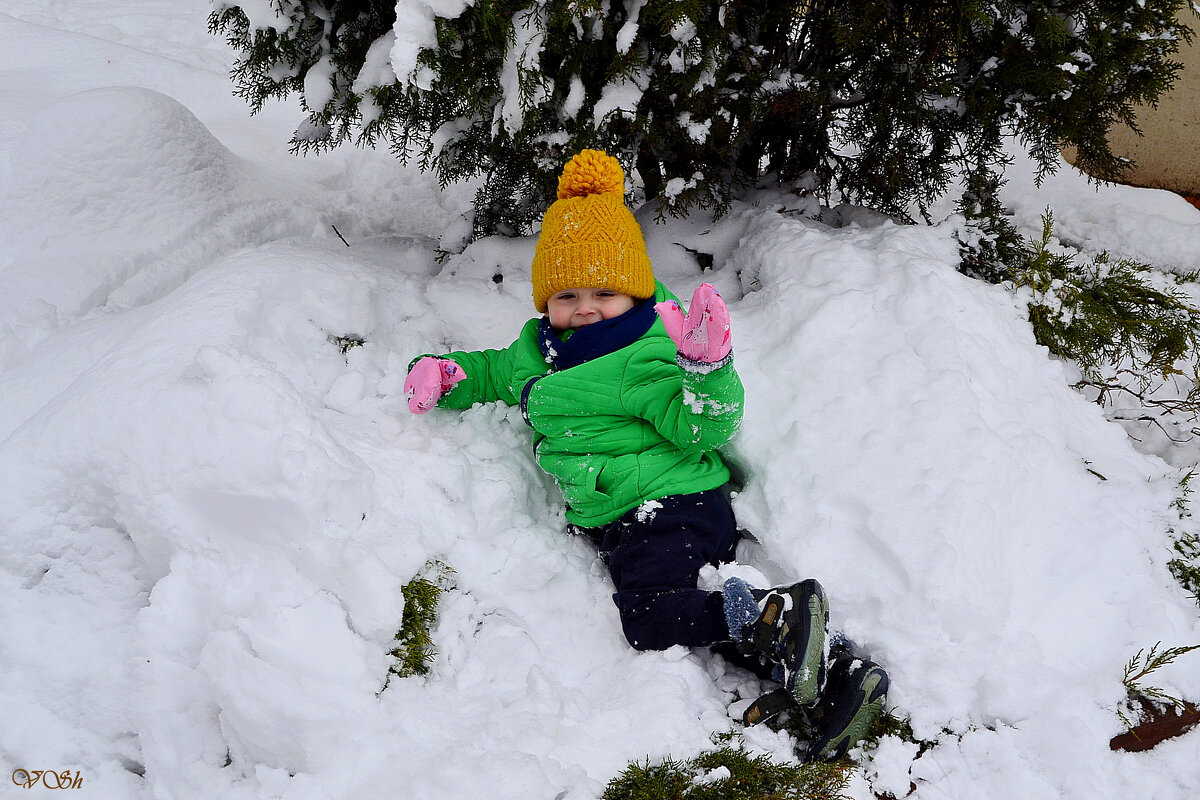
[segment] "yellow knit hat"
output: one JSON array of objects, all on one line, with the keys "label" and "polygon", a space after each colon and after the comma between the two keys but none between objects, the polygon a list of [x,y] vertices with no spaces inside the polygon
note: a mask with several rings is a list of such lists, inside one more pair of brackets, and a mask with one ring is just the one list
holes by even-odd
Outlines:
[{"label": "yellow knit hat", "polygon": [[559,291],[574,288],[607,288],[642,300],[655,294],[655,281],[640,226],[624,202],[624,173],[617,160],[601,151],[585,149],[570,160],[560,177],[556,200],[545,213],[532,266],[533,302],[538,311],[545,313],[548,299]]}]

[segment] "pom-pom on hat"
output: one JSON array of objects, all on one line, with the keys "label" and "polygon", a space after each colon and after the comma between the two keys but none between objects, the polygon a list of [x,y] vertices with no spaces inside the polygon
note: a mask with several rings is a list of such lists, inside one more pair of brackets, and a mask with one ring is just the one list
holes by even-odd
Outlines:
[{"label": "pom-pom on hat", "polygon": [[545,313],[549,297],[560,291],[575,288],[607,288],[642,300],[655,294],[655,281],[640,226],[624,202],[624,173],[618,161],[602,151],[585,149],[570,160],[560,177],[556,200],[545,213],[532,267],[533,301],[538,311]]}]

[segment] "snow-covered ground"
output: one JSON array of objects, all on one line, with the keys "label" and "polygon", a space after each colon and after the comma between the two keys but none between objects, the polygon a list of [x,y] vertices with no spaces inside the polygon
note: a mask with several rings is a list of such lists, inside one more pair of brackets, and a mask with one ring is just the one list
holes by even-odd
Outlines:
[{"label": "snow-covered ground", "polygon": [[[708,654],[634,652],[623,640],[604,571],[587,545],[566,535],[557,490],[532,464],[521,415],[500,405],[410,417],[400,394],[406,363],[419,352],[505,346],[533,312],[528,286],[534,239],[486,240],[439,264],[437,244],[462,240],[468,187],[438,191],[435,181],[380,154],[349,150],[301,160],[285,152],[298,109],[278,103],[254,118],[229,92],[230,51],[206,30],[207,0],[0,0],[0,783],[15,770],[77,770],[88,798],[595,798],[628,761],[696,755],[733,722],[757,682]],[[943,798],[1192,798],[1200,795],[1200,733],[1194,731],[1143,754],[1113,753],[1124,665],[1141,647],[1200,644],[1200,612],[1166,570],[1178,483],[1191,464],[1135,441],[1071,388],[1072,371],[1036,345],[1014,295],[957,274],[953,223],[904,228],[859,212],[840,228],[814,222],[799,200],[763,195],[720,221],[644,222],[656,272],[680,294],[709,279],[731,303],[737,364],[749,392],[744,426],[730,453],[746,480],[734,507],[760,541],[744,559],[772,580],[817,576],[831,593],[834,623],[891,672],[893,710],[935,746],[923,754],[895,738],[863,757],[849,794]],[[1062,240],[1182,271],[1200,267],[1200,214],[1170,193],[1090,185],[1068,168],[1039,188],[1018,164],[1005,198],[1031,232],[1050,205]],[[455,588],[444,596],[431,676],[385,682],[405,584],[432,558],[453,567]],[[1154,674],[1151,684],[1200,699],[1200,652]],[[757,728],[745,734],[748,745],[787,758],[788,739]],[[714,270],[702,274],[686,247],[714,254]],[[343,355],[337,337],[364,339]]]}]

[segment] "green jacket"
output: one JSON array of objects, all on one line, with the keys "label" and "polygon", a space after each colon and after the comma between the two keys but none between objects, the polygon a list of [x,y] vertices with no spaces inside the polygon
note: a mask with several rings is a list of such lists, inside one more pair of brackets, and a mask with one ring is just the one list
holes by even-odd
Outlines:
[{"label": "green jacket", "polygon": [[[567,503],[566,519],[582,528],[607,524],[648,500],[675,494],[693,493],[719,487],[731,477],[716,449],[728,443],[741,422],[744,391],[731,360],[718,367],[677,360],[676,348],[659,319],[633,344],[569,369],[552,372],[539,347],[537,337],[539,318],[526,323],[516,341],[506,349],[444,354],[463,367],[467,377],[439,400],[440,407],[466,408],[478,402],[500,401],[520,406],[535,434],[534,453],[539,466],[555,478]],[[675,299],[659,282],[655,299]]]}]

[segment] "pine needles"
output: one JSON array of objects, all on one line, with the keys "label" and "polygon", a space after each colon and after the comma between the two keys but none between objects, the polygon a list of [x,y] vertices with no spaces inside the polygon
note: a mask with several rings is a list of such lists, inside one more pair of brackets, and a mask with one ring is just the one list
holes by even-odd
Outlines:
[{"label": "pine needles", "polygon": [[774,762],[764,755],[752,756],[739,744],[735,747],[727,742],[684,762],[669,758],[657,763],[633,763],[606,786],[601,800],[757,800],[836,800],[842,797],[849,778],[849,762],[817,763],[800,765]]},{"label": "pine needles", "polygon": [[[995,197],[1001,180],[978,182],[958,206],[966,222],[956,234],[960,249],[960,271],[972,277],[1007,286],[1024,296],[1035,340],[1054,355],[1077,364],[1082,376],[1073,387],[1089,393],[1096,403],[1108,409],[1111,420],[1157,427],[1167,439],[1178,444],[1200,435],[1200,311],[1179,287],[1188,277],[1169,276],[1142,263],[1128,259],[1114,261],[1104,252],[1086,262],[1078,251],[1060,246],[1054,239],[1052,212],[1046,210],[1040,237],[1021,238]],[[1135,439],[1133,425],[1126,426]]]},{"label": "pine needles", "polygon": [[1078,264],[1074,255],[1051,250],[1053,216],[1048,210],[1044,215],[1041,240],[1030,239],[1024,251],[1024,266],[1016,275],[1016,283],[1033,289],[1029,315],[1037,341],[1056,355],[1076,362],[1087,377],[1097,379],[1102,366],[1130,363],[1143,382],[1149,384],[1152,374],[1164,379],[1177,373],[1176,362],[1194,356],[1200,343],[1200,313],[1179,290],[1157,288],[1152,284],[1150,266],[1126,259],[1113,263],[1104,252],[1087,264]]},{"label": "pine needles", "polygon": [[[1143,698],[1151,702],[1171,706],[1180,711],[1186,708],[1184,701],[1171,695],[1160,688],[1147,685],[1143,682],[1150,674],[1173,662],[1180,656],[1196,650],[1200,650],[1200,645],[1184,646],[1160,650],[1161,642],[1157,642],[1147,653],[1143,648],[1125,665],[1123,681],[1127,691],[1128,701]],[[1127,728],[1132,729],[1134,725],[1125,708],[1120,708],[1117,713]]]},{"label": "pine needles", "polygon": [[558,170],[571,152],[598,146],[619,157],[660,211],[676,216],[698,209],[723,214],[741,189],[766,179],[782,187],[806,186],[827,203],[837,197],[907,220],[914,208],[924,217],[961,171],[976,176],[1003,170],[1006,138],[1015,133],[1042,175],[1057,168],[1060,144],[1074,146],[1079,167],[1101,179],[1118,178],[1128,163],[1112,152],[1107,133],[1116,124],[1133,122],[1134,103],[1151,103],[1169,88],[1182,66],[1172,58],[1193,33],[1178,14],[1185,0],[1067,4],[1045,0],[997,3],[974,0],[886,3],[870,0],[741,0],[735,4],[691,1],[607,3],[596,0],[496,0],[446,5],[432,17],[436,41],[423,41],[412,65],[387,58],[397,21],[395,0],[219,0],[208,20],[211,32],[224,36],[236,55],[231,75],[236,91],[256,112],[267,100],[297,94],[306,115],[292,137],[295,152],[319,152],[349,140],[368,147],[383,139],[404,162],[413,156],[444,183],[479,178],[475,232],[527,232],[554,195]]},{"label": "pine needles", "polygon": [[388,682],[394,676],[402,678],[428,674],[436,653],[432,637],[432,631],[437,619],[438,602],[443,591],[451,588],[450,580],[454,570],[436,559],[427,562],[423,571],[402,587],[404,606],[400,628],[395,637],[395,647],[388,653],[397,660],[389,670]]},{"label": "pine needles", "polygon": [[1168,562],[1168,567],[1173,576],[1184,588],[1190,592],[1194,600],[1200,605],[1200,538],[1194,533],[1183,533],[1173,543],[1173,550],[1177,555]]},{"label": "pine needles", "polygon": [[1174,555],[1168,562],[1168,568],[1172,575],[1185,590],[1190,592],[1193,599],[1200,605],[1200,537],[1195,530],[1181,530],[1182,525],[1192,519],[1190,504],[1192,489],[1190,482],[1196,473],[1190,470],[1179,480],[1179,493],[1172,505],[1178,515],[1180,526],[1170,526],[1168,532],[1172,541],[1172,551]]},{"label": "pine needles", "polygon": [[[1079,388],[1090,386],[1100,391],[1099,403],[1116,391],[1124,391],[1145,402],[1153,382],[1182,374],[1179,363],[1190,363],[1195,386],[1200,387],[1200,377],[1195,373],[1200,354],[1200,310],[1193,306],[1186,295],[1148,265],[1125,258],[1114,262],[1106,252],[1082,263],[1079,253],[1055,246],[1052,211],[1043,213],[1041,236],[1021,239],[996,199],[1001,182],[994,176],[965,192],[959,208],[967,223],[958,233],[962,273],[1029,292],[1029,318],[1037,342],[1056,356],[1076,362],[1085,377]],[[1166,410],[1200,412],[1200,397],[1196,388],[1183,404],[1171,403]],[[1119,371],[1131,380],[1125,386],[1102,374],[1106,369],[1112,373]]]}]

